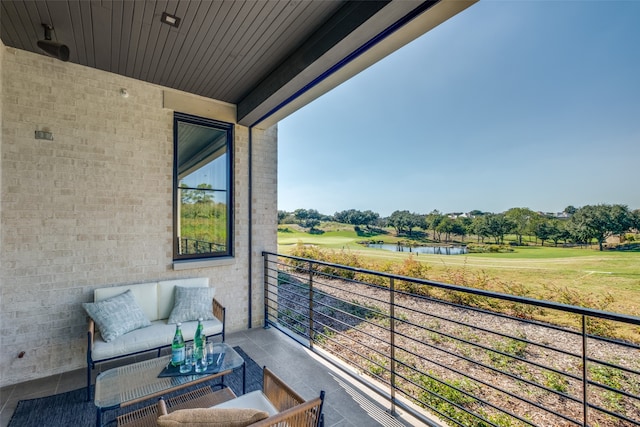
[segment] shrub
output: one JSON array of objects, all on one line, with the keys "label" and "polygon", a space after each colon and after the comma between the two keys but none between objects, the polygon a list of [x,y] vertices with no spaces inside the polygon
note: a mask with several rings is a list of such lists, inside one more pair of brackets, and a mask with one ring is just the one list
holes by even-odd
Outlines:
[{"label": "shrub", "polygon": [[454,405],[455,404],[470,411],[477,401],[466,393],[472,394],[477,388],[472,382],[466,379],[460,380],[439,380],[434,377],[433,372],[429,372],[429,375],[419,375],[414,381],[426,390],[419,393],[419,399],[425,406],[433,408],[445,414],[463,425],[475,426],[478,420],[477,418]]},{"label": "shrub", "polygon": [[[615,300],[613,296],[608,292],[602,295],[596,295],[592,293],[585,293],[567,288],[561,288],[554,286],[545,285],[545,289],[549,292],[547,299],[571,305],[606,311]],[[588,333],[605,337],[615,337],[616,333],[617,325],[613,322],[603,319],[592,317],[586,317],[586,327]]]}]

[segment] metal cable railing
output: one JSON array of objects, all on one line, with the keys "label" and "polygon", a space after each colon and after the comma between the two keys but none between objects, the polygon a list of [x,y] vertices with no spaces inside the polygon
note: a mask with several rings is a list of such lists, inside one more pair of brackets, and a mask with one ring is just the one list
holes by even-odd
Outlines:
[{"label": "metal cable railing", "polygon": [[[345,266],[297,257],[264,252],[265,324],[277,327],[314,349],[320,348],[366,374],[365,384],[389,400],[391,413],[399,406],[429,425],[438,425],[427,413],[434,414],[446,424],[464,426],[640,426],[640,345],[600,335],[603,323],[639,327],[640,318],[585,308]],[[561,317],[564,321],[560,325],[543,320]],[[532,314],[545,314],[542,320]]]},{"label": "metal cable railing", "polygon": [[179,253],[183,255],[199,254],[206,253],[221,252],[226,250],[226,245],[213,242],[205,241],[183,237],[179,237],[178,240],[179,249]]}]

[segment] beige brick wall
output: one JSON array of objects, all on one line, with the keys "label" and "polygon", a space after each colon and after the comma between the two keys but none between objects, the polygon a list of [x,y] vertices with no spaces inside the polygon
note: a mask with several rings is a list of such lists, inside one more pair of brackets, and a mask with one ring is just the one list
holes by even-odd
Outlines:
[{"label": "beige brick wall", "polygon": [[[235,260],[214,267],[174,271],[172,263],[172,110],[163,108],[163,88],[123,77],[6,47],[0,45],[0,112],[2,119],[0,146],[1,159],[0,346],[0,387],[85,366],[86,317],[80,303],[92,300],[93,289],[107,285],[134,283],[169,278],[208,276],[217,289],[217,296],[227,308],[228,332],[247,328],[249,223],[248,200],[248,128],[235,127],[234,192]],[[252,242],[253,326],[260,326],[262,319],[262,250],[276,250],[277,204],[276,191],[277,131],[275,127],[267,130],[253,130],[253,235]],[[36,129],[53,132],[54,141],[34,139]],[[120,96],[120,88],[127,88],[129,98]],[[26,352],[23,358],[16,357],[22,351]]]},{"label": "beige brick wall", "polygon": [[264,323],[264,297],[263,288],[264,277],[262,251],[277,252],[277,129],[274,125],[272,128],[262,132],[257,132],[255,128],[252,142],[253,148],[253,158],[252,181],[253,189],[252,208],[253,224],[252,228],[253,240],[253,277],[252,282],[256,288],[253,293],[252,305],[253,309],[252,317],[256,326],[256,319],[261,319],[258,326]]}]

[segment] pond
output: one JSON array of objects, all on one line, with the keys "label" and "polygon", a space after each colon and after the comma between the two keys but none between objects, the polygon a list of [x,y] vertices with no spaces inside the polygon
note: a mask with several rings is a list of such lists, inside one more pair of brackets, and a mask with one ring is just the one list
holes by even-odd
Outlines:
[{"label": "pond", "polygon": [[368,248],[376,248],[398,252],[408,252],[422,254],[454,255],[465,254],[469,252],[466,247],[437,246],[428,246],[410,247],[391,244],[368,244]]}]

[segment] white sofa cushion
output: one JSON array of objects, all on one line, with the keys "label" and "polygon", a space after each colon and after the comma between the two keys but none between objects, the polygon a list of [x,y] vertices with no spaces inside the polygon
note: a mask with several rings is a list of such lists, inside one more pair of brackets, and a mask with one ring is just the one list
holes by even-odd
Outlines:
[{"label": "white sofa cushion", "polygon": [[168,319],[174,306],[175,286],[190,287],[209,287],[209,280],[208,276],[203,278],[177,279],[158,282],[158,295],[156,311],[157,310],[156,319]]},{"label": "white sofa cushion", "polygon": [[150,322],[163,318],[158,317],[158,294],[157,289],[158,285],[155,281],[150,283],[138,284],[95,289],[94,292],[94,302],[104,300],[122,293],[130,289],[134,297],[134,298]]},{"label": "white sofa cushion", "polygon": [[[98,336],[94,336],[94,344],[92,352],[92,359],[97,361],[158,348],[170,345],[174,335],[175,329],[175,325],[166,323],[165,319],[152,322],[151,326],[129,332],[108,343]],[[204,333],[208,336],[218,334],[222,332],[223,326],[222,322],[217,319],[203,321],[203,327]],[[182,331],[185,341],[193,340],[198,321],[182,323]]]},{"label": "white sofa cushion", "polygon": [[250,392],[235,398],[214,406],[211,408],[251,408],[267,412],[270,416],[275,415],[279,412],[277,410],[262,391],[256,390],[257,391]]}]

